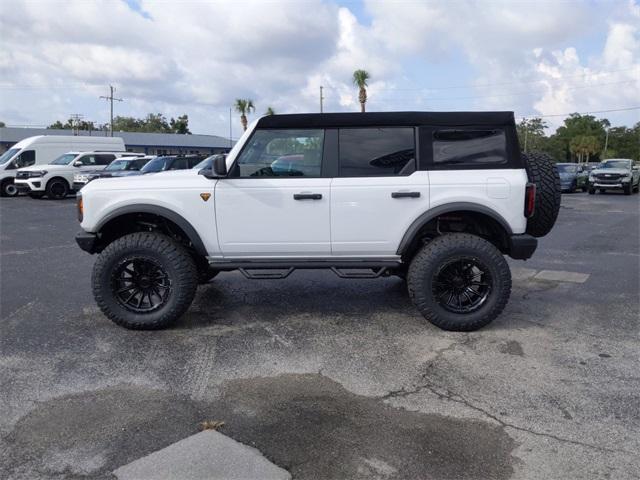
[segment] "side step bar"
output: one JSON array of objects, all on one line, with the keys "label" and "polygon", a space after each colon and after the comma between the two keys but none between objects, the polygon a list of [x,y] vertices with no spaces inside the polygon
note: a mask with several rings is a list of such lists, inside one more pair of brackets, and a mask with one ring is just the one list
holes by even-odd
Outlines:
[{"label": "side step bar", "polygon": [[390,270],[396,269],[402,266],[401,260],[359,259],[312,259],[306,260],[284,259],[273,260],[255,259],[238,261],[232,260],[216,260],[209,260],[209,266],[213,269],[224,271],[238,270],[248,279],[285,279],[294,271],[298,269],[328,269],[334,272],[339,278],[360,279],[377,278],[390,274]]}]

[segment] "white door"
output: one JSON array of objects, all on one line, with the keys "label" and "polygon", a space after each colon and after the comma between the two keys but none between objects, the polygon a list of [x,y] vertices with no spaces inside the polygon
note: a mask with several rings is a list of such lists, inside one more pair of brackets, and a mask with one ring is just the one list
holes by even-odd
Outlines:
[{"label": "white door", "polygon": [[320,129],[300,130],[275,129],[271,130],[257,130],[248,141],[231,170],[228,177],[217,182],[214,193],[219,246],[224,257],[253,257],[314,256],[325,257],[330,255],[330,178],[322,178],[322,156],[324,132]]},{"label": "white door", "polygon": [[333,179],[331,190],[331,230],[333,255],[384,256],[395,255],[403,235],[416,218],[429,207],[429,195],[428,172],[416,171],[415,140],[414,129],[409,127],[379,128],[378,127],[339,129],[339,176]]}]

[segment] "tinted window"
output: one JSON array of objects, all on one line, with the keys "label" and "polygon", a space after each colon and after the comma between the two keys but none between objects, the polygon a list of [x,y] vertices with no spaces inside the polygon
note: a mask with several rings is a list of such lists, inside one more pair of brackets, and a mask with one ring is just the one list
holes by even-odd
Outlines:
[{"label": "tinted window", "polygon": [[491,164],[503,164],[507,162],[506,149],[506,137],[504,131],[500,130],[441,130],[434,133],[433,150],[433,160],[436,165],[464,165],[475,166]]},{"label": "tinted window", "polygon": [[107,154],[104,154],[100,155],[96,155],[96,164],[99,165],[108,165],[115,159],[115,155]]},{"label": "tinted window", "polygon": [[92,166],[96,164],[96,156],[94,155],[87,155],[80,157],[78,160],[82,162],[83,165],[88,166]]},{"label": "tinted window", "polygon": [[414,132],[413,128],[356,128],[354,129],[340,129],[339,134],[339,154],[340,176],[346,177],[407,175],[415,171],[415,151]]},{"label": "tinted window", "polygon": [[26,150],[21,153],[16,159],[14,163],[19,168],[30,166],[34,164],[35,162],[36,155],[34,150]]},{"label": "tinted window", "polygon": [[191,157],[189,158],[188,159],[188,168],[192,168],[199,164],[202,159],[201,157]]},{"label": "tinted window", "polygon": [[279,176],[277,177],[298,176],[320,177],[321,168],[324,134],[324,130],[308,130],[257,130],[253,135],[239,157],[237,164],[236,175],[242,177]]},{"label": "tinted window", "polygon": [[128,163],[126,170],[139,170],[149,161],[146,159],[137,159],[139,160],[134,160]]},{"label": "tinted window", "polygon": [[142,172],[146,173],[157,172],[161,171],[165,169],[165,164],[171,161],[173,157],[158,157],[148,162],[141,170]]},{"label": "tinted window", "polygon": [[169,168],[169,170],[174,170],[187,169],[188,167],[188,162],[186,158],[176,158],[172,163]]}]

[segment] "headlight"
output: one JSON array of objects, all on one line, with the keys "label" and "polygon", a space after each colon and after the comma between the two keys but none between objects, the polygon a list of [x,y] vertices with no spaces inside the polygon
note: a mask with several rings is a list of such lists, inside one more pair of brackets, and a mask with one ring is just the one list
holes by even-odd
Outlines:
[{"label": "headlight", "polygon": [[29,177],[32,178],[37,177],[41,177],[47,174],[48,172],[44,170],[40,171],[30,171],[29,173]]},{"label": "headlight", "polygon": [[621,179],[624,181],[627,181],[631,179],[631,175],[630,174],[626,174],[622,176],[621,175]]}]

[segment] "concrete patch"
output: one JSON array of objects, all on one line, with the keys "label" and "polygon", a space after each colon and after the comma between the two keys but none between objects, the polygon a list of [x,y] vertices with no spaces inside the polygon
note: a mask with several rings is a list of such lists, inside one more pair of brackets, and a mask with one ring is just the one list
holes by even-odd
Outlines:
[{"label": "concrete patch", "polygon": [[512,279],[515,281],[522,280],[526,280],[534,276],[538,272],[536,269],[524,268],[512,268],[511,273]]},{"label": "concrete patch", "polygon": [[582,283],[586,282],[590,275],[581,273],[564,271],[548,270],[542,270],[533,277],[534,279],[541,280],[546,280],[562,282],[577,283]]},{"label": "concrete patch", "polygon": [[257,479],[267,480],[290,479],[290,474],[270,462],[256,449],[242,444],[213,430],[207,430],[187,438],[122,467],[113,472],[120,480],[164,479],[169,480],[189,480],[206,479],[210,480]]}]

